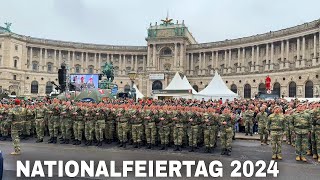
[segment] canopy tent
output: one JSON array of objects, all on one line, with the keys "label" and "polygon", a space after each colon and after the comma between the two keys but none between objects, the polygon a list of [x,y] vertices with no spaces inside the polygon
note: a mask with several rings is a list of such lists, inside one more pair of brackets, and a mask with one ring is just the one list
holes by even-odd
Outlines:
[{"label": "canopy tent", "polygon": [[139,98],[141,99],[145,97],[144,96],[139,90],[136,85],[135,83],[133,86],[133,87],[136,91],[136,99],[140,99]]},{"label": "canopy tent", "polygon": [[186,76],[184,76],[182,80],[183,80],[184,85],[187,89],[191,89],[193,94],[196,94],[199,93],[195,90],[194,89],[190,84]]},{"label": "canopy tent", "polygon": [[169,84],[165,89],[166,90],[180,90],[181,88],[182,86],[183,88],[183,82],[181,78],[181,77],[177,71],[175,75]]},{"label": "canopy tent", "polygon": [[226,85],[219,74],[218,74],[216,70],[214,77],[213,78],[206,88],[201,91],[196,95],[195,94],[196,99],[202,99],[202,98],[206,100],[211,99],[218,99],[222,98],[223,102],[224,101],[227,99],[232,100],[239,97],[238,94],[235,93],[230,90]]},{"label": "canopy tent", "polygon": [[86,90],[82,91],[79,95],[76,96],[75,100],[77,101],[81,101],[83,99],[88,99],[88,98],[92,99],[97,102],[101,101],[102,99],[102,94],[98,91],[100,90],[94,89],[92,90]]}]

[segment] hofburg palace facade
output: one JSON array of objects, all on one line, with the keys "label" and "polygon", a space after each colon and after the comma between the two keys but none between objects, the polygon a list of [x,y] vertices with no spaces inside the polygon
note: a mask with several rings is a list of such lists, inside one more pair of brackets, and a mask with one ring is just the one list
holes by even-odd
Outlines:
[{"label": "hofburg palace facade", "polygon": [[256,93],[265,89],[265,79],[268,74],[272,80],[271,87],[276,94],[287,97],[319,97],[319,87],[320,61],[319,57],[320,47],[320,19],[289,28],[241,38],[209,43],[198,43],[185,25],[183,21],[174,23],[167,19],[161,24],[150,24],[146,38],[147,46],[120,46],[80,43],[36,38],[11,32],[9,28],[0,27],[0,91],[15,95],[24,95],[33,97],[44,96],[52,91],[53,87],[51,81],[59,82],[57,72],[63,62],[68,64],[71,74],[101,74],[101,70],[105,62],[113,62],[115,73],[115,82],[119,87],[119,91],[129,91],[131,82],[128,76],[129,72],[136,72],[137,76],[134,82],[145,96],[151,96],[154,89],[164,89],[177,71],[187,76],[192,86],[199,91],[206,87],[214,75],[214,71],[218,71],[229,88],[244,98],[252,98]]}]

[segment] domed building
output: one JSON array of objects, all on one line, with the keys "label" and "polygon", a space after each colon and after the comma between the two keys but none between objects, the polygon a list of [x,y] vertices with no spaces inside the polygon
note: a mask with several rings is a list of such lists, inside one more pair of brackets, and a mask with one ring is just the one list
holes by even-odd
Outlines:
[{"label": "domed building", "polygon": [[320,30],[320,19],[315,21],[289,28],[243,38],[207,43],[198,43],[183,22],[174,23],[168,17],[159,24],[150,25],[146,39],[147,46],[120,46],[80,43],[36,38],[18,34],[11,32],[9,26],[0,28],[0,89],[13,95],[44,96],[52,91],[53,87],[51,81],[58,82],[58,70],[62,62],[67,63],[72,74],[101,74],[101,70],[105,62],[113,62],[116,77],[114,81],[119,87],[120,91],[129,91],[131,82],[127,73],[134,72],[138,73],[134,83],[145,96],[152,96],[152,90],[164,89],[177,71],[187,76],[194,89],[198,91],[204,89],[211,79],[215,71],[219,72],[228,87],[233,91],[238,93],[241,97],[250,98],[259,92],[265,90],[265,78],[269,75],[272,80],[271,87],[279,96],[292,97],[319,97],[319,84],[320,64],[319,60],[320,44],[319,34]]}]

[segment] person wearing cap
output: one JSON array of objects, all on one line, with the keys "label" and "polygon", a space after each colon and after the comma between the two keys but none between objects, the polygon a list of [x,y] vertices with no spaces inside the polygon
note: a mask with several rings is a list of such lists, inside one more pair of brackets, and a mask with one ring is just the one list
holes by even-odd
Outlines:
[{"label": "person wearing cap", "polygon": [[14,150],[15,151],[10,154],[13,155],[19,155],[21,154],[20,141],[19,133],[20,133],[23,127],[23,122],[25,117],[26,111],[26,110],[20,100],[15,100],[15,106],[12,110],[13,115],[12,117],[11,134]]},{"label": "person wearing cap", "polygon": [[204,133],[204,138],[205,152],[207,153],[211,153],[213,149],[215,142],[215,131],[217,130],[214,124],[215,123],[213,117],[215,116],[210,116],[207,112],[203,114],[204,122],[203,121],[202,126]]},{"label": "person wearing cap", "polygon": [[220,123],[220,130],[221,148],[221,155],[225,155],[230,156],[231,151],[231,147],[233,131],[232,129],[233,127],[232,119],[230,111],[228,107],[225,107],[222,113],[219,117]]},{"label": "person wearing cap", "polygon": [[144,117],[145,121],[145,133],[147,145],[147,149],[151,149],[156,145],[157,131],[156,124],[158,121],[158,112],[156,108],[154,107],[152,107],[152,111],[148,115]]},{"label": "person wearing cap", "polygon": [[131,115],[130,124],[132,125],[132,129],[131,134],[132,132],[132,137],[134,148],[140,148],[142,139],[143,129],[143,119],[139,110],[137,109],[132,109],[131,111]]},{"label": "person wearing cap", "polygon": [[187,131],[188,139],[188,143],[190,147],[190,151],[188,152],[194,152],[194,150],[197,146],[198,142],[199,124],[201,117],[199,112],[195,112],[189,111],[190,112],[186,112],[187,117],[186,118],[188,119],[188,123],[187,125],[188,127]]},{"label": "person wearing cap", "polygon": [[103,104],[99,104],[97,108],[95,108],[96,117],[95,128],[95,135],[97,142],[96,146],[100,147],[101,146],[104,139],[105,125],[105,115],[104,117],[105,110],[103,106]]},{"label": "person wearing cap", "polygon": [[36,105],[35,111],[35,115],[36,133],[37,139],[36,143],[38,143],[43,142],[44,134],[45,123],[44,120],[44,116],[46,112],[45,113],[45,108],[44,108],[42,103],[40,103]]},{"label": "person wearing cap", "polygon": [[296,161],[299,161],[301,160],[307,163],[306,154],[308,147],[308,136],[310,135],[311,129],[311,114],[305,111],[306,106],[303,104],[299,104],[297,108],[297,110],[293,115],[293,121],[292,121],[294,129],[296,136],[296,147],[295,145],[296,153]]},{"label": "person wearing cap", "polygon": [[171,125],[170,118],[170,114],[167,114],[162,108],[159,112],[159,120],[160,120],[157,126],[158,126],[160,139],[161,147],[160,151],[161,150],[167,150],[167,148],[170,142],[170,123]]},{"label": "person wearing cap", "polygon": [[[114,138],[114,134],[116,131],[116,133],[118,132],[116,128],[120,127],[119,126],[119,122],[116,122],[117,115],[118,113],[116,108],[118,107],[110,105],[105,111],[105,139],[107,144],[111,144],[113,142]],[[117,123],[117,126],[114,124]]]},{"label": "person wearing cap", "polygon": [[280,106],[278,106],[278,105],[274,107],[274,113],[269,116],[268,117],[267,129],[270,133],[271,138],[272,154],[272,159],[277,159],[282,160],[282,142],[283,134],[285,129],[285,125],[284,118],[283,114],[282,114]]},{"label": "person wearing cap", "polygon": [[185,134],[185,129],[184,122],[188,121],[182,116],[182,115],[180,111],[174,110],[172,114],[173,128],[173,139],[175,147],[174,151],[181,151],[181,147],[183,143],[183,141]]},{"label": "person wearing cap", "polygon": [[1,138],[0,140],[2,141],[6,141],[9,137],[9,133],[12,122],[12,115],[13,117],[12,109],[7,105],[6,104],[3,108],[1,124],[0,128],[2,137]]},{"label": "person wearing cap", "polygon": [[292,130],[291,126],[292,116],[292,109],[290,108],[288,109],[287,109],[284,115],[285,117],[285,129],[286,143],[289,145],[293,144],[292,143]]},{"label": "person wearing cap", "polygon": [[249,105],[248,110],[246,110],[243,114],[243,116],[245,124],[245,131],[246,135],[245,133],[246,137],[250,132],[250,136],[252,136],[253,132],[253,125],[254,117],[254,113],[253,108],[254,110],[254,105]]},{"label": "person wearing cap", "polygon": [[122,108],[120,108],[117,115],[118,129],[118,138],[120,143],[119,147],[121,147],[126,148],[126,144],[128,140],[128,122],[131,117],[130,113],[126,110]]},{"label": "person wearing cap", "polygon": [[86,141],[85,145],[87,146],[91,146],[93,143],[94,128],[95,120],[95,115],[96,113],[94,109],[92,104],[88,104],[88,107],[84,110],[86,111],[85,116],[85,130],[84,128]]},{"label": "person wearing cap", "polygon": [[49,143],[57,143],[58,132],[59,130],[59,125],[61,110],[58,100],[54,100],[54,103],[50,106],[51,112],[52,110],[52,115],[49,120],[48,123],[49,132],[50,138],[48,142]]},{"label": "person wearing cap", "polygon": [[257,115],[256,118],[258,122],[258,130],[259,132],[261,145],[266,144],[264,145],[268,145],[268,133],[266,129],[267,121],[267,117],[268,119],[267,113],[265,111],[265,107],[263,106],[264,107],[260,107],[260,111]]},{"label": "person wearing cap", "polygon": [[73,145],[80,145],[82,143],[82,139],[84,127],[84,121],[83,121],[85,114],[85,110],[82,103],[79,103],[78,106],[75,107],[72,112],[73,122],[73,127],[74,137],[75,137]]},{"label": "person wearing cap", "polygon": [[71,137],[71,129],[73,125],[73,117],[72,119],[73,113],[72,108],[73,108],[70,103],[71,102],[66,102],[64,106],[62,108],[63,110],[61,114],[61,136],[62,134],[61,144],[69,144]]}]

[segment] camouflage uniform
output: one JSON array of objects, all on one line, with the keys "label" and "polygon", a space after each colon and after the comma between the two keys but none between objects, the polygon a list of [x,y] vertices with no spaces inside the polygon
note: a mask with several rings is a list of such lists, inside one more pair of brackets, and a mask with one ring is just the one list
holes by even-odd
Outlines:
[{"label": "camouflage uniform", "polygon": [[[159,129],[159,133],[161,145],[162,145],[161,150],[166,150],[168,145],[169,145],[170,141],[170,126],[171,124],[169,115],[167,114],[162,110],[160,110],[159,115],[160,122],[158,124]],[[161,119],[162,118],[164,119]]]},{"label": "camouflage uniform", "polygon": [[32,109],[30,108],[32,107],[28,107],[26,110],[26,114],[25,119],[23,122],[23,127],[22,134],[23,138],[29,137],[31,135],[32,123],[33,122],[35,118],[34,117],[34,113]]},{"label": "camouflage uniform", "polygon": [[36,121],[35,119],[36,128],[37,142],[43,142],[44,134],[45,123],[44,120],[44,116],[46,112],[45,113],[45,108],[44,108],[40,106],[35,109],[35,115]]},{"label": "camouflage uniform", "polygon": [[261,144],[265,143],[266,144],[267,144],[268,138],[268,133],[266,128],[267,124],[267,113],[265,112],[259,112],[257,115],[256,120],[257,118],[258,124],[258,130],[260,137]]},{"label": "camouflage uniform", "polygon": [[96,111],[96,116],[95,131],[95,135],[98,142],[96,145],[97,146],[102,146],[102,144],[104,137],[105,125],[106,127],[104,113],[103,109],[97,108]]},{"label": "camouflage uniform", "polygon": [[86,109],[85,120],[85,135],[86,141],[87,141],[85,145],[89,145],[88,146],[92,145],[93,138],[94,132],[94,128],[95,120],[94,122],[95,116],[95,112],[91,107]]},{"label": "camouflage uniform", "polygon": [[158,118],[158,114],[154,112],[151,112],[150,117],[150,119],[146,120],[145,123],[145,129],[146,141],[148,145],[147,148],[149,149],[153,147],[151,146],[154,146],[156,142],[156,138],[157,132],[156,123]]},{"label": "camouflage uniform", "polygon": [[126,147],[126,144],[128,140],[128,122],[131,117],[130,118],[130,113],[122,109],[120,109],[117,117],[118,127],[118,136],[120,144],[120,147]]},{"label": "camouflage uniform", "polygon": [[[221,141],[222,155],[230,155],[233,132],[232,118],[231,118],[230,114],[222,114],[219,116],[220,122],[220,137]],[[227,124],[222,124],[225,122]]]},{"label": "camouflage uniform", "polygon": [[196,113],[192,112],[189,112],[188,115],[189,120],[188,125],[188,131],[189,145],[191,148],[190,152],[193,152],[195,147],[197,147],[198,141],[199,126],[199,122],[197,121],[200,121],[199,117],[197,117]]},{"label": "camouflage uniform", "polygon": [[272,158],[275,159],[280,157],[280,160],[282,157],[282,151],[281,153],[282,147],[282,143],[283,135],[285,127],[284,123],[284,116],[281,114],[271,114],[268,118],[267,130],[270,131],[271,138],[272,154]]},{"label": "camouflage uniform", "polygon": [[[108,109],[106,113],[105,130],[105,137],[108,144],[110,144],[112,142],[115,130],[115,121],[117,117],[116,118],[116,114],[117,112],[113,110]],[[118,124],[117,128],[120,125]],[[119,123],[120,122],[116,122],[118,123]]]},{"label": "camouflage uniform", "polygon": [[172,118],[178,118],[175,120],[173,120],[174,126],[173,134],[174,144],[176,147],[175,151],[181,151],[181,148],[183,141],[184,136],[185,128],[184,124],[185,120],[180,113],[181,112],[175,111],[174,111],[172,116],[174,117]]},{"label": "camouflage uniform", "polygon": [[11,110],[9,109],[3,109],[3,111],[1,123],[1,127],[0,127],[2,138],[1,140],[6,141],[9,136],[9,132],[12,122],[12,115],[13,115]]},{"label": "camouflage uniform", "polygon": [[292,121],[294,129],[296,136],[296,143],[295,147],[296,151],[296,155],[297,157],[301,157],[301,159],[305,161],[306,152],[308,148],[308,134],[311,130],[311,117],[309,113],[301,111],[302,112],[296,112],[293,116],[293,121]]},{"label": "camouflage uniform", "polygon": [[202,127],[204,130],[204,144],[206,148],[206,152],[209,153],[211,152],[212,148],[214,148],[215,142],[216,141],[215,136],[217,129],[217,119],[213,114],[209,114],[205,113],[204,116],[204,120],[205,120],[202,126]]},{"label": "camouflage uniform", "polygon": [[49,133],[50,137],[49,143],[57,143],[57,139],[59,131],[59,125],[61,110],[59,104],[52,104],[50,108],[50,111],[52,111],[52,116],[50,118],[48,122]]},{"label": "camouflage uniform", "polygon": [[313,114],[313,129],[315,136],[315,140],[316,152],[313,152],[314,155],[317,155],[318,159],[318,162],[320,162],[320,109],[319,108],[315,109],[315,110]]},{"label": "camouflage uniform", "polygon": [[69,144],[69,142],[71,138],[71,129],[73,125],[73,121],[72,117],[73,115],[71,110],[71,106],[65,106],[63,110],[64,113],[62,113],[61,120],[62,118],[61,123],[62,123],[61,125],[62,129],[61,127],[62,132],[61,132],[63,140],[62,140],[61,144]]},{"label": "camouflage uniform", "polygon": [[11,130],[11,135],[13,143],[14,151],[15,153],[20,154],[21,151],[20,146],[20,140],[19,133],[22,129],[24,119],[25,121],[26,115],[26,109],[20,106],[15,106],[17,107],[13,108],[12,113],[13,114]]},{"label": "camouflage uniform", "polygon": [[252,137],[253,132],[253,124],[254,116],[253,118],[254,114],[254,111],[250,110],[248,110],[244,112],[243,116],[245,123],[245,132],[247,136],[249,132]]},{"label": "camouflage uniform", "polygon": [[80,145],[82,141],[83,132],[84,128],[84,121],[83,121],[85,113],[82,107],[76,107],[73,112],[74,117],[73,126],[73,130],[75,138],[75,143],[72,144],[74,145]]},{"label": "camouflage uniform", "polygon": [[286,114],[284,115],[285,117],[285,133],[287,145],[288,143],[289,145],[293,142],[291,140],[292,134],[291,127],[291,123],[292,119],[291,121],[292,115],[290,114]]},{"label": "camouflage uniform", "polygon": [[137,110],[131,110],[131,122],[130,120],[132,127],[132,137],[134,145],[134,148],[136,148],[140,147],[142,135],[143,133],[143,120],[140,114]]}]

